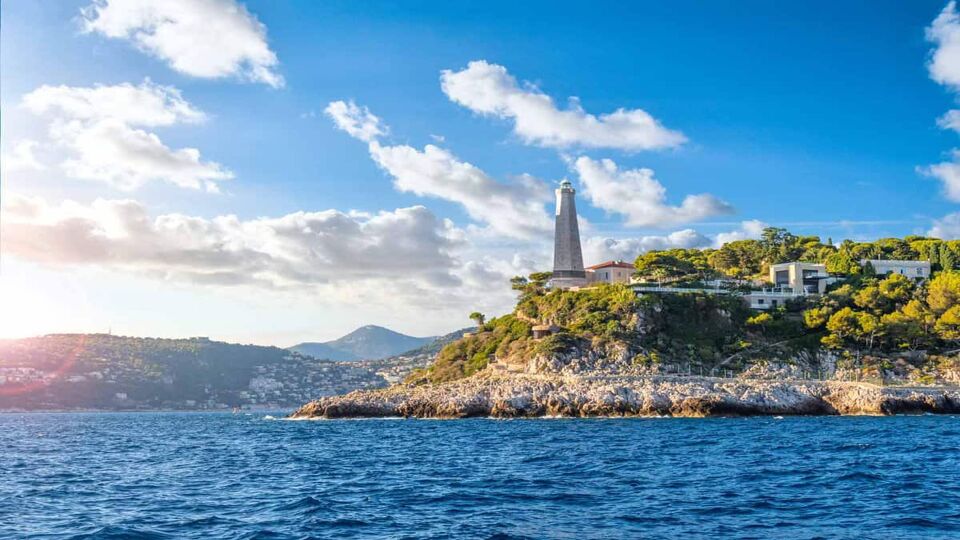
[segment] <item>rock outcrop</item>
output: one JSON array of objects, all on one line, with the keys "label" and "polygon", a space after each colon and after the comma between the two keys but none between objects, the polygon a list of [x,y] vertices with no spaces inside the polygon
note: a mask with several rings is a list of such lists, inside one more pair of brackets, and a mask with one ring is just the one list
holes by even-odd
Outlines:
[{"label": "rock outcrop", "polygon": [[404,417],[430,418],[567,416],[572,417],[621,416],[676,416],[691,417],[737,415],[872,415],[935,413],[960,413],[960,388],[882,387],[866,383],[736,379],[621,375],[567,375],[555,373],[506,373],[487,370],[471,377],[446,383],[415,386],[398,385],[387,389],[354,392],[346,395],[323,398],[304,405],[291,418]]}]

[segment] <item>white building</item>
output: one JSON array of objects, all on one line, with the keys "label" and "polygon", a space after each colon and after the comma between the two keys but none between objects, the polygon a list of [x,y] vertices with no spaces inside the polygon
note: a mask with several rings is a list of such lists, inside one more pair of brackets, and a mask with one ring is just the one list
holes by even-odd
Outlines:
[{"label": "white building", "polygon": [[861,266],[865,266],[869,263],[878,275],[899,274],[916,279],[924,279],[929,278],[931,271],[931,263],[927,261],[889,260],[861,260]]},{"label": "white building", "polygon": [[635,270],[633,265],[620,260],[608,261],[585,268],[588,282],[593,283],[630,283],[633,274]]},{"label": "white building", "polygon": [[794,291],[791,289],[762,289],[764,290],[752,291],[743,295],[743,299],[751,309],[764,311],[778,308],[785,305],[789,301],[803,296],[807,293]]},{"label": "white building", "polygon": [[771,265],[769,269],[769,280],[774,284],[775,288],[785,292],[808,294],[823,294],[830,279],[824,264],[800,262],[790,262]]}]

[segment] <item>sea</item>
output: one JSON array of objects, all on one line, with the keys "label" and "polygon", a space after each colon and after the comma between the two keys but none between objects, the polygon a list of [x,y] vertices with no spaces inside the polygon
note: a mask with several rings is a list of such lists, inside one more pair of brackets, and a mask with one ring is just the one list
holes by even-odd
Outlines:
[{"label": "sea", "polygon": [[351,420],[289,421],[280,413],[0,413],[0,537],[21,539],[161,539],[448,538],[506,539],[676,538],[875,539],[960,538],[960,416],[585,419]]}]

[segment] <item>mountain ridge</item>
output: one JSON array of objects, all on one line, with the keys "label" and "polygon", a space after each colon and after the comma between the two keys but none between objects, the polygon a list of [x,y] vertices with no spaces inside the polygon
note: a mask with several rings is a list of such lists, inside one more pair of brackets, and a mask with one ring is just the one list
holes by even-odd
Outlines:
[{"label": "mountain ridge", "polygon": [[288,350],[319,358],[337,361],[347,361],[374,360],[398,355],[421,347],[435,341],[439,336],[416,337],[408,335],[377,325],[365,325],[337,339],[324,342],[303,342],[287,348]]}]

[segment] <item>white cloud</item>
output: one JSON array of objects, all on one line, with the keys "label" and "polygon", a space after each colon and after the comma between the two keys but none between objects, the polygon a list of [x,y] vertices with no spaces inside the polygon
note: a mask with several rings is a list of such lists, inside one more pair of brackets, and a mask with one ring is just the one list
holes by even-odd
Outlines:
[{"label": "white cloud", "polygon": [[34,151],[39,144],[37,141],[26,139],[15,143],[11,152],[0,157],[0,162],[4,173],[26,170],[34,170],[39,171],[47,168],[37,158]]},{"label": "white cloud", "polygon": [[338,128],[346,132],[353,137],[366,142],[371,142],[377,138],[386,134],[386,128],[381,127],[380,119],[371,113],[367,107],[359,107],[354,102],[334,101],[329,104],[324,111],[335,123]]},{"label": "white cloud", "polygon": [[142,51],[162,60],[175,70],[194,77],[209,78],[237,77],[278,88],[284,85],[283,77],[276,72],[278,61],[276,54],[270,49],[266,36],[266,27],[242,5],[232,0],[97,0],[80,11],[84,32],[96,32],[110,38],[128,40]]},{"label": "white cloud", "polygon": [[528,238],[550,234],[551,222],[544,203],[550,200],[550,189],[545,183],[528,175],[522,175],[509,184],[496,181],[476,166],[460,160],[449,151],[429,144],[421,150],[405,145],[382,145],[376,138],[388,132],[380,120],[364,107],[359,107],[352,103],[337,101],[327,106],[327,112],[338,127],[357,139],[367,142],[371,158],[394,178],[394,185],[398,190],[419,195],[439,198],[460,204],[472,219],[487,226],[497,234],[517,238]]},{"label": "white cloud", "polygon": [[960,202],[960,150],[954,149],[951,153],[954,161],[946,161],[925,167],[918,168],[921,173],[938,179],[942,184],[945,197],[950,200],[956,202]]},{"label": "white cloud", "polygon": [[83,268],[136,276],[192,288],[213,288],[225,294],[239,294],[246,298],[259,291],[270,290],[270,298],[300,302],[306,301],[338,310],[359,310],[365,317],[372,313],[385,313],[398,320],[409,317],[432,321],[440,329],[454,329],[473,309],[494,315],[508,312],[515,303],[515,293],[509,288],[509,278],[545,268],[524,258],[478,250],[467,242],[463,231],[421,206],[371,213],[333,210],[296,212],[280,216],[244,220],[232,215],[207,218],[177,214],[151,216],[146,207],[135,200],[97,200],[88,205],[69,201],[52,205],[40,199],[5,194],[3,201],[3,239],[1,256],[67,271]]},{"label": "white cloud", "polygon": [[208,219],[171,213],[152,218],[141,203],[131,200],[97,200],[88,206],[68,201],[56,206],[39,199],[9,196],[4,199],[4,253],[24,260],[54,265],[89,265],[124,270],[172,281],[214,285],[250,285],[273,288],[283,288],[378,279],[394,279],[400,282],[414,282],[420,286],[446,287],[460,283],[454,272],[460,266],[451,252],[463,241],[451,222],[439,219],[422,205],[373,214],[337,211],[297,212],[278,217],[242,220],[232,214]]},{"label": "white cloud", "polygon": [[[956,92],[960,92],[960,16],[957,12],[955,1],[950,1],[926,30],[927,40],[936,44],[927,66],[932,79]],[[960,203],[960,152],[955,148],[951,153],[954,160],[917,168],[920,173],[941,180],[946,198]],[[951,109],[937,120],[937,124],[943,129],[949,129],[960,132],[960,110]]]},{"label": "white cloud", "polygon": [[666,250],[679,248],[688,249],[718,248],[729,242],[747,239],[758,239],[767,224],[758,220],[749,220],[741,223],[738,229],[709,236],[692,229],[683,229],[664,235],[648,235],[631,238],[614,238],[595,236],[586,238],[583,245],[584,256],[586,264],[594,264],[608,260],[620,260],[631,262],[639,255],[649,251]]},{"label": "white cloud", "polygon": [[610,212],[624,215],[628,226],[648,226],[665,227],[702,220],[706,218],[734,213],[733,207],[709,194],[687,195],[679,206],[666,205],[666,188],[654,178],[654,172],[648,168],[620,170],[612,160],[606,159],[598,161],[584,156],[573,162],[573,169],[578,173],[585,197],[595,206]]},{"label": "white cloud", "polygon": [[394,177],[394,184],[399,190],[414,193],[421,196],[432,196],[459,203],[473,220],[484,223],[494,231],[505,236],[520,238],[527,238],[548,234],[551,228],[551,222],[545,209],[545,201],[550,201],[549,188],[544,182],[523,174],[511,184],[498,182],[474,165],[459,160],[447,150],[429,144],[421,151],[407,145],[385,146],[373,141],[370,145],[370,154],[378,165]]},{"label": "white cloud", "polygon": [[928,68],[931,78],[940,84],[946,85],[956,91],[960,90],[960,17],[957,12],[955,2],[951,0],[926,30],[927,39],[937,45],[932,53],[928,64]]},{"label": "white cloud", "polygon": [[157,85],[147,80],[137,86],[127,83],[111,86],[100,85],[93,87],[43,86],[24,96],[22,105],[34,113],[51,116],[50,133],[51,139],[69,151],[71,155],[62,165],[66,173],[75,178],[105,182],[123,190],[132,190],[152,181],[164,181],[183,187],[218,192],[218,182],[233,178],[233,174],[219,163],[202,160],[198,149],[192,148],[172,149],[165,145],[156,134],[137,128],[167,126],[183,123],[197,123],[205,120],[205,115],[184,99],[176,88]]},{"label": "white cloud", "polygon": [[612,148],[633,151],[677,147],[687,140],[682,133],[665,128],[646,111],[639,109],[619,109],[611,113],[598,116],[585,112],[573,97],[567,110],[558,109],[551,98],[529,83],[521,87],[503,66],[480,60],[471,62],[461,71],[443,70],[441,77],[442,90],[453,101],[478,113],[513,120],[515,133],[527,143],[556,148],[578,147],[597,148]]},{"label": "white cloud", "polygon": [[588,237],[583,246],[585,264],[590,265],[609,260],[621,260],[632,263],[637,256],[648,251],[663,250],[678,248],[699,248],[708,247],[713,243],[709,238],[692,229],[684,229],[665,235],[651,235],[632,238],[622,238]]},{"label": "white cloud", "polygon": [[754,239],[760,239],[763,230],[769,226],[768,224],[759,220],[749,220],[741,222],[740,228],[736,230],[717,234],[714,240],[714,246],[719,247],[727,243],[739,240]]},{"label": "white cloud", "polygon": [[960,238],[960,212],[955,212],[947,215],[939,219],[934,220],[932,227],[927,233],[928,236],[948,240]]},{"label": "white cloud", "polygon": [[37,114],[52,112],[66,118],[88,122],[94,122],[107,119],[140,126],[167,126],[179,123],[198,123],[205,120],[205,115],[184,99],[178,89],[171,86],[156,85],[148,79],[136,86],[126,83],[111,86],[99,85],[92,87],[42,86],[23,97],[23,106]]},{"label": "white cloud", "polygon": [[960,132],[960,110],[955,109],[951,109],[937,120],[937,125],[943,129],[949,129]]}]

